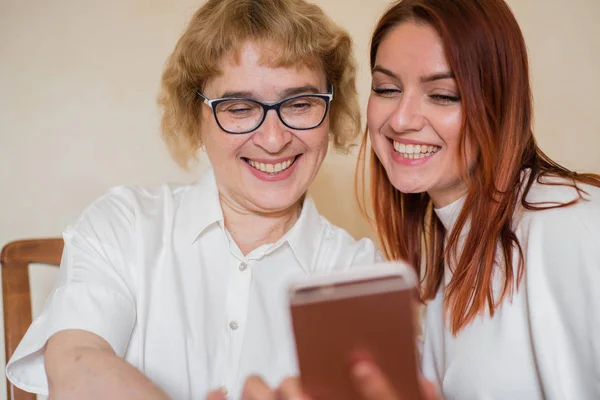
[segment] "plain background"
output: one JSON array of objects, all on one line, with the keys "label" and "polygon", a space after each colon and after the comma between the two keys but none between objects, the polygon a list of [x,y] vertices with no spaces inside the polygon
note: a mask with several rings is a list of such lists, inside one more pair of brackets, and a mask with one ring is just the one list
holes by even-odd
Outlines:
[{"label": "plain background", "polygon": [[[74,221],[87,204],[114,185],[129,184],[150,186],[165,182],[192,182],[203,165],[188,173],[179,170],[169,157],[159,135],[159,115],[155,100],[163,65],[192,14],[203,2],[196,0],[0,0],[0,246],[17,238],[59,236],[66,225]],[[524,31],[530,53],[536,116],[536,134],[542,149],[558,162],[575,169],[600,172],[600,101],[600,2],[596,0],[508,0]],[[311,190],[320,211],[333,222],[347,229],[356,237],[374,236],[358,211],[353,193],[354,156],[330,154]],[[378,17],[390,2],[386,0],[317,0],[327,13],[352,33],[360,66],[358,88],[364,111],[370,87],[368,52],[370,34]],[[55,279],[55,269],[36,265],[32,270],[34,313],[38,313]],[[4,342],[0,340],[0,368],[3,372]],[[5,380],[0,378],[0,400],[5,397]]]}]

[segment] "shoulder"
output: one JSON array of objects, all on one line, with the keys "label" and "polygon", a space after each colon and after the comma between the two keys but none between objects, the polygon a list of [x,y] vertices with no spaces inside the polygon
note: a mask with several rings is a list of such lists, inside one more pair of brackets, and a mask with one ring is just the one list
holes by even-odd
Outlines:
[{"label": "shoulder", "polygon": [[577,182],[576,185],[579,191],[573,186],[573,181],[561,177],[546,176],[542,177],[538,177],[533,183],[526,196],[526,200],[530,203],[565,203],[579,198],[579,193],[586,201],[582,204],[591,203],[596,205],[600,204],[600,187]]},{"label": "shoulder", "polygon": [[183,185],[163,184],[155,187],[149,188],[134,186],[119,186],[109,189],[106,193],[99,197],[89,205],[83,213],[80,220],[86,217],[101,215],[118,219],[125,219],[130,220],[137,215],[144,214],[151,215],[164,210],[170,205],[175,206],[191,192],[195,188],[191,185]]},{"label": "shoulder", "polygon": [[567,203],[578,199],[576,203],[566,206],[541,210],[529,210],[521,209],[522,217],[517,228],[517,233],[525,254],[528,272],[531,276],[536,275],[536,270],[552,288],[552,293],[566,292],[558,289],[580,290],[589,285],[597,285],[600,281],[600,188],[583,184],[577,184],[581,192],[581,198],[573,187],[555,184],[562,183],[554,178],[551,185],[543,180],[534,184],[527,196],[528,202],[534,206],[541,207]]},{"label": "shoulder", "polygon": [[546,235],[563,237],[573,235],[572,239],[578,237],[577,233],[595,236],[600,235],[600,187],[577,183],[578,190],[572,186],[571,182],[561,178],[545,177],[535,181],[526,196],[527,203],[535,207],[541,208],[550,207],[575,201],[575,203],[567,206],[538,210],[522,210],[524,220],[532,224],[543,226]]},{"label": "shoulder", "polygon": [[109,234],[121,234],[125,232],[133,233],[141,226],[145,226],[149,223],[161,223],[177,210],[179,203],[195,189],[190,185],[181,185],[163,184],[155,187],[149,188],[134,186],[118,186],[110,189],[90,204],[82,213],[78,219],[70,228],[85,236],[95,236]]}]

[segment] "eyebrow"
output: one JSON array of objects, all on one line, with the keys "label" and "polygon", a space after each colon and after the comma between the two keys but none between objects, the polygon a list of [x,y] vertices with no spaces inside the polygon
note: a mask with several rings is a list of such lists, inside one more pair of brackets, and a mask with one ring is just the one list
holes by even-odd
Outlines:
[{"label": "eyebrow", "polygon": [[[448,71],[449,72],[441,72],[421,77],[420,80],[422,83],[426,83],[446,79],[454,79],[455,77],[453,73]],[[391,71],[387,69],[377,65],[373,68],[372,73],[379,72],[384,74],[395,79],[399,79],[398,76]]]},{"label": "eyebrow", "polygon": [[421,82],[424,83],[440,80],[447,79],[454,79],[455,77],[453,73],[451,72],[440,72],[442,73],[437,73],[419,78]]},{"label": "eyebrow", "polygon": [[[309,93],[314,94],[321,93],[321,91],[316,87],[312,85],[304,85],[304,86],[288,88],[283,90],[279,92],[280,99],[282,99],[296,95]],[[220,96],[220,98],[245,98],[256,99],[259,97],[256,92],[250,91],[227,91]]]}]

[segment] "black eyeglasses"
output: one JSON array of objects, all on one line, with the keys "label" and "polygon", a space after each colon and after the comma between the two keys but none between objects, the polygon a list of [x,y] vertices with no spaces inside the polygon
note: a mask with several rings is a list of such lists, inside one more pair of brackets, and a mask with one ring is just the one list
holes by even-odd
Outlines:
[{"label": "black eyeglasses", "polygon": [[242,134],[249,133],[259,128],[264,121],[269,110],[274,109],[282,123],[289,128],[297,130],[311,130],[322,124],[328,111],[329,105],[333,98],[333,89],[331,85],[329,94],[306,94],[290,97],[275,103],[269,104],[246,98],[223,98],[210,100],[198,91],[197,93],[204,103],[211,107],[216,121],[220,128],[224,131],[231,134]]}]

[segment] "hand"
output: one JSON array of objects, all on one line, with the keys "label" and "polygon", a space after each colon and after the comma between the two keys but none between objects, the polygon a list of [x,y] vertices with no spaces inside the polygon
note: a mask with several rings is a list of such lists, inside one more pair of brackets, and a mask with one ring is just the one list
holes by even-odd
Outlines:
[{"label": "hand", "polygon": [[[364,400],[404,400],[396,394],[394,388],[375,364],[367,361],[363,361],[356,364],[352,370],[355,383]],[[299,380],[297,377],[286,378],[276,390],[271,389],[259,376],[252,376],[247,379],[245,384],[242,396],[242,400],[311,400],[308,396],[302,393]],[[421,377],[420,383],[423,400],[444,400],[434,384]],[[218,392],[213,392],[216,397],[207,397],[207,400],[226,400],[222,393]]]},{"label": "hand", "polygon": [[227,400],[226,396],[220,390],[216,390],[208,393],[205,399],[206,400]]},{"label": "hand", "polygon": [[[358,390],[362,395],[364,400],[403,400],[397,393],[387,378],[379,369],[375,364],[367,361],[361,361],[354,366],[352,372],[355,384]],[[438,392],[436,386],[421,376],[420,379],[421,392],[423,396],[423,400],[443,400],[442,396]]]},{"label": "hand", "polygon": [[[245,383],[242,396],[242,400],[311,400],[303,394],[300,388],[299,378],[295,377],[290,377],[285,379],[276,390],[271,389],[259,376],[250,376]],[[221,400],[216,398],[214,399],[206,399],[209,400]]]}]

